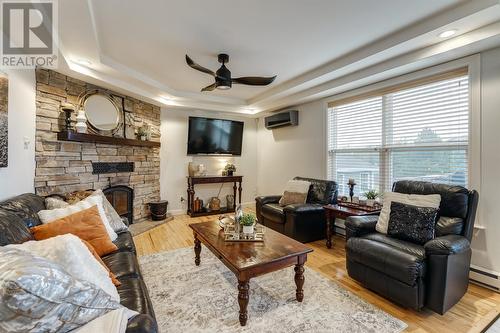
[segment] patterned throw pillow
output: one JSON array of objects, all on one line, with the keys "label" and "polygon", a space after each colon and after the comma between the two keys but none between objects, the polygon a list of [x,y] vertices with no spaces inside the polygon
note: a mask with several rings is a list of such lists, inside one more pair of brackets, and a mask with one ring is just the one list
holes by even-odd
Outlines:
[{"label": "patterned throw pillow", "polygon": [[70,193],[66,195],[66,202],[68,202],[70,204],[75,204],[85,199],[93,193],[93,190],[84,190],[82,191],[77,191]]},{"label": "patterned throw pillow", "polygon": [[60,208],[64,208],[70,205],[66,202],[60,198],[52,197],[48,197],[46,198],[45,199],[45,205],[48,210],[56,209]]},{"label": "patterned throw pillow", "polygon": [[102,198],[103,206],[106,216],[112,229],[117,233],[119,233],[128,230],[128,228],[123,222],[122,218],[118,214],[112,205],[107,199],[102,190],[98,189],[89,197],[93,197],[97,196]]},{"label": "patterned throw pillow", "polygon": [[120,304],[112,299],[108,294],[91,283],[83,280],[75,279],[56,263],[21,250],[15,249],[0,248],[0,332],[66,332],[78,328],[110,311],[121,308]]},{"label": "patterned throw pillow", "polygon": [[438,210],[437,208],[425,207],[420,207],[392,201],[387,234],[395,238],[396,238],[420,244],[423,244],[435,238],[435,227]]},{"label": "patterned throw pillow", "polygon": [[307,198],[309,190],[311,183],[307,181],[297,180],[290,180],[287,184],[284,191],[283,195],[279,201],[279,206],[286,206],[292,204],[302,204],[306,203]]}]

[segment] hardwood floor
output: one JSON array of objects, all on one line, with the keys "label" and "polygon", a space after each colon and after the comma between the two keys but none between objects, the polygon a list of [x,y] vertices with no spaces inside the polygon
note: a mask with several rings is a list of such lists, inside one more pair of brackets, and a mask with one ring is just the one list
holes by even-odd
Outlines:
[{"label": "hardwood floor", "polygon": [[[335,236],[333,249],[327,249],[324,240],[307,244],[315,250],[308,257],[306,267],[313,269],[328,278],[333,280],[362,298],[407,323],[409,328],[405,332],[448,332],[452,333],[463,332],[481,332],[500,311],[500,294],[479,286],[471,284],[467,293],[460,302],[443,316],[439,315],[428,310],[418,312],[400,307],[388,301],[363,287],[347,275],[345,264],[345,240],[339,236]],[[173,221],[171,221],[134,238],[139,256],[143,255],[180,248],[194,246],[192,230],[188,226],[189,224],[214,220],[216,216],[190,218],[186,215],[176,216]]]}]

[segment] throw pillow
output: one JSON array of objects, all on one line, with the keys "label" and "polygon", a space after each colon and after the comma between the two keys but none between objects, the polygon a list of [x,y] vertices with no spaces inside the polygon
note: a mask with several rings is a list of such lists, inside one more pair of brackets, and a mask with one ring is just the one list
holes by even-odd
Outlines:
[{"label": "throw pillow", "polygon": [[95,249],[100,257],[118,250],[117,246],[110,239],[102,222],[97,206],[92,206],[92,207],[54,221],[31,228],[31,230],[36,240],[42,240],[59,235],[71,233],[90,243]]},{"label": "throw pillow", "polygon": [[119,302],[119,296],[116,288],[111,281],[108,271],[96,260],[87,247],[77,236],[70,234],[66,234],[38,241],[29,241],[22,244],[14,245],[8,245],[7,248],[13,248],[23,250],[35,255],[57,263],[68,273],[75,278],[84,280],[94,284],[110,295],[115,301]]},{"label": "throw pillow", "polygon": [[71,204],[75,204],[82,200],[86,199],[89,196],[93,193],[93,190],[84,190],[80,191],[77,191],[70,193],[66,195],[66,201]]},{"label": "throw pillow", "polygon": [[121,282],[117,279],[116,275],[109,269],[99,256],[98,254],[92,245],[88,242],[82,239],[79,240],[85,244],[87,248],[98,263],[107,271],[108,275],[112,282],[115,286],[120,286]]},{"label": "throw pillow", "polygon": [[394,192],[386,192],[383,196],[383,206],[378,219],[376,226],[376,230],[381,233],[387,234],[388,224],[390,215],[391,207],[391,203],[395,201],[396,202],[422,207],[439,208],[441,197],[439,194],[425,195],[410,194],[406,194]]},{"label": "throw pillow", "polygon": [[102,198],[98,196],[89,197],[73,205],[69,205],[68,207],[50,210],[43,210],[37,213],[43,224],[50,223],[54,221],[89,208],[93,206],[97,206],[100,218],[108,234],[112,241],[117,240],[117,235],[111,227],[104,211]]},{"label": "throw pillow", "polygon": [[48,210],[50,210],[60,208],[64,208],[71,205],[60,198],[54,197],[48,197],[46,198],[45,199],[45,205]]},{"label": "throw pillow", "polygon": [[76,329],[97,318],[113,310],[123,308],[120,304],[112,299],[106,292],[89,282],[72,277],[59,264],[18,249],[0,247],[0,332],[22,333],[27,332],[66,332]]},{"label": "throw pillow", "polygon": [[422,207],[395,202],[392,202],[388,227],[388,235],[400,239],[423,245],[423,244],[435,238],[435,226],[438,208]]},{"label": "throw pillow", "polygon": [[93,193],[90,197],[100,196],[102,199],[104,211],[111,227],[116,233],[119,233],[128,230],[128,227],[123,223],[122,219],[116,211],[112,205],[107,199],[102,190],[98,189]]},{"label": "throw pillow", "polygon": [[292,204],[302,204],[306,203],[308,193],[311,183],[307,181],[297,180],[289,180],[285,188],[283,195],[279,201],[279,206],[284,206]]}]

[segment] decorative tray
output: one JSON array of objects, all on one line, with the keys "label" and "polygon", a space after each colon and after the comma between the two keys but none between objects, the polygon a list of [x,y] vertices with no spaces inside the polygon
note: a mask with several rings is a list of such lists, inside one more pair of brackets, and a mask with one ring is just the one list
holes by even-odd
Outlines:
[{"label": "decorative tray", "polygon": [[358,209],[369,212],[373,212],[381,210],[382,206],[383,205],[378,204],[372,207],[371,206],[361,205],[356,203],[346,202],[340,202],[340,201],[337,203],[339,207],[340,206]]},{"label": "decorative tray", "polygon": [[254,232],[250,234],[244,233],[240,229],[238,224],[234,223],[234,219],[230,217],[224,217],[219,220],[219,224],[220,224],[224,232],[224,240],[232,242],[264,242],[264,232],[265,228],[263,225],[256,223],[254,226]]},{"label": "decorative tray", "polygon": [[225,227],[224,232],[224,237],[225,241],[244,242],[264,242],[264,229],[265,227],[257,223],[254,227],[254,233],[248,234],[242,232],[238,232],[233,226],[229,226]]}]

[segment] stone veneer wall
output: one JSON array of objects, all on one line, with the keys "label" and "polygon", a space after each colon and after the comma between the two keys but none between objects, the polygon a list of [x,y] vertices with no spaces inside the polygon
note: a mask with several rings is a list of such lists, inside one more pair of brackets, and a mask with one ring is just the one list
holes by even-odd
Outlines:
[{"label": "stone veneer wall", "polygon": [[[61,104],[71,104],[76,107],[78,103],[78,96],[83,92],[96,89],[109,93],[122,106],[126,114],[125,118],[137,127],[145,123],[150,124],[152,131],[152,140],[160,142],[160,107],[111,91],[93,85],[50,70],[42,69],[36,69],[36,167],[35,188],[36,194],[45,195],[56,193],[66,193],[78,190],[92,189],[103,189],[111,185],[126,185],[134,189],[134,218],[135,222],[143,220],[149,216],[149,210],[146,203],[160,198],[160,148],[155,148],[61,141],[57,141],[57,133],[64,130],[64,114],[61,110]],[[135,172],[93,175],[91,162],[135,162]]]}]

